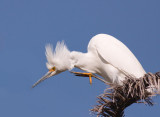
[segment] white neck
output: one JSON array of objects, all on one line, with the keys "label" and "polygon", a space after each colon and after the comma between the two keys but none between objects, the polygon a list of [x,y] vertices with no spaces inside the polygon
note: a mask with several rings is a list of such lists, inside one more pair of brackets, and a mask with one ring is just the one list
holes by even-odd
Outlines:
[{"label": "white neck", "polygon": [[80,69],[84,71],[93,73],[96,72],[91,70],[94,68],[94,64],[95,64],[92,60],[92,54],[90,53],[85,53],[74,51],[72,51],[71,54],[71,62],[72,66]]}]

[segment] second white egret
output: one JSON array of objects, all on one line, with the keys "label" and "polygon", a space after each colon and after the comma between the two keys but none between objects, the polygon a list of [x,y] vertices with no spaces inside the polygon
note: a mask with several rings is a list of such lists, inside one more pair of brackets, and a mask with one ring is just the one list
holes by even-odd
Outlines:
[{"label": "second white egret", "polygon": [[106,82],[121,85],[123,80],[125,79],[126,75],[132,76],[136,78],[140,78],[141,77],[146,73],[145,71],[137,59],[131,51],[121,42],[112,36],[105,34],[98,34],[91,39],[88,45],[88,51],[89,52],[85,53],[74,51],[69,51],[67,47],[64,43],[65,42],[58,42],[54,51],[53,50],[51,45],[47,45],[46,48],[46,56],[48,61],[46,65],[49,70],[46,75],[36,82],[33,86],[34,87],[42,81],[50,77],[60,73],[67,70],[71,70],[75,67],[89,73],[81,73],[85,75],[87,75],[90,79],[90,83],[91,81],[92,74],[97,74],[103,77]]}]

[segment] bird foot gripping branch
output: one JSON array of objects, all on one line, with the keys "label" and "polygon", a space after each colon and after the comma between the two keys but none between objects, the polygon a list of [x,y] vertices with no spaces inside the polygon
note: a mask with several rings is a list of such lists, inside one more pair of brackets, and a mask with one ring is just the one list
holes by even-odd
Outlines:
[{"label": "bird foot gripping branch", "polygon": [[89,77],[89,81],[91,85],[92,83],[92,77],[93,77],[95,76],[91,73],[87,73],[75,72],[71,71],[72,74],[73,72],[76,76]]},{"label": "bird foot gripping branch", "polygon": [[92,77],[93,77],[99,80],[108,85],[111,85],[111,83],[109,83],[104,79],[99,77],[94,74],[90,73],[83,73],[79,72],[69,71],[72,73],[76,76],[89,77],[90,83],[91,85],[92,83]]}]

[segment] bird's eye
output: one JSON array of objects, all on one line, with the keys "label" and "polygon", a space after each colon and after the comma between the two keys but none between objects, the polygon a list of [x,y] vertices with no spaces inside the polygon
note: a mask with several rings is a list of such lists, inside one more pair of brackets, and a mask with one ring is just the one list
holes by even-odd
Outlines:
[{"label": "bird's eye", "polygon": [[54,67],[50,69],[49,72],[52,72],[56,70],[56,67]]}]

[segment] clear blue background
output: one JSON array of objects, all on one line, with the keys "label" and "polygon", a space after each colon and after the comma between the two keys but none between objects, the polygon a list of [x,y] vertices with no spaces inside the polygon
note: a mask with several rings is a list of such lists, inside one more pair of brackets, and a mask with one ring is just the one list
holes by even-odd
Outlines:
[{"label": "clear blue background", "polygon": [[[87,52],[87,46],[90,38],[99,33],[106,33],[114,36],[127,45],[139,60],[147,72],[155,72],[160,70],[160,0],[135,0],[131,1],[125,0],[122,1],[118,0],[0,0],[0,116],[3,117],[77,117],[84,117],[95,116],[94,114],[90,114],[89,110],[96,104],[96,97],[102,93],[106,87],[103,83],[95,79],[94,78],[92,87],[89,84],[89,79],[87,78],[75,77],[67,71],[49,79],[39,85],[33,89],[31,87],[36,81],[48,71],[45,65],[46,60],[44,52],[45,52],[45,44],[52,43],[54,48],[58,40],[64,40],[70,50],[75,50],[83,52]],[[158,117],[160,114],[160,98],[158,97],[154,98],[156,105],[153,107],[146,106],[142,104],[135,104],[125,110],[125,112],[127,117],[152,117],[150,116]]]}]

